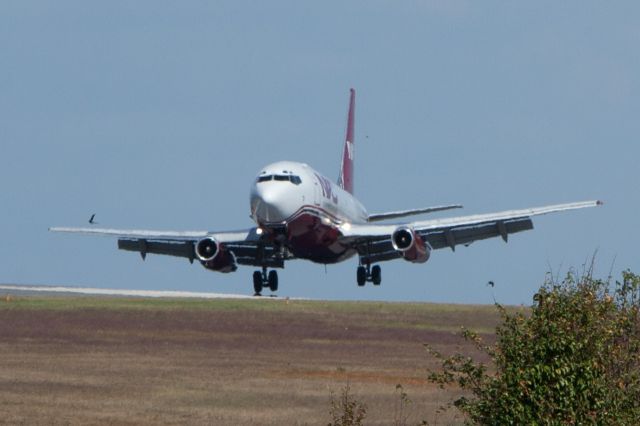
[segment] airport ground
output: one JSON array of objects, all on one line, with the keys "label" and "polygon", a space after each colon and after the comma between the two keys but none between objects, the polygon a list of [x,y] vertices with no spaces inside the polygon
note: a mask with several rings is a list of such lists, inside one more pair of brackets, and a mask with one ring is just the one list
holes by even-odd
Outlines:
[{"label": "airport ground", "polygon": [[55,296],[1,296],[0,307],[0,424],[118,424],[325,425],[330,421],[330,392],[337,394],[348,383],[355,398],[367,404],[367,424],[393,424],[399,400],[395,386],[400,383],[412,401],[408,408],[408,424],[458,424],[463,421],[454,409],[442,413],[437,409],[448,402],[454,390],[441,390],[426,380],[429,369],[438,365],[425,351],[424,342],[446,353],[461,349],[463,343],[456,333],[463,324],[491,338],[498,318],[493,306],[474,306],[400,303],[295,301],[291,300],[206,300]]}]

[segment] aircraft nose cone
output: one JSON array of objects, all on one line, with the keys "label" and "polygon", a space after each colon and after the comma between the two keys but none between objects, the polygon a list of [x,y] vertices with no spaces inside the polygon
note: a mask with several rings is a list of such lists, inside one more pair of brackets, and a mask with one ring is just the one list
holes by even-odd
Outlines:
[{"label": "aircraft nose cone", "polygon": [[288,218],[292,213],[288,211],[286,194],[273,184],[267,183],[263,183],[256,187],[252,194],[251,205],[254,218],[257,222],[266,223],[282,222]]}]

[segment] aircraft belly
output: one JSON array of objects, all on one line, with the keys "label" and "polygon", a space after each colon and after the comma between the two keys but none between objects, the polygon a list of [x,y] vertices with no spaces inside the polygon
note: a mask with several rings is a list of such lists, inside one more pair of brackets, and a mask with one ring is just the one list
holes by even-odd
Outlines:
[{"label": "aircraft belly", "polygon": [[334,225],[324,223],[320,217],[310,214],[302,214],[287,224],[287,237],[290,249],[296,257],[302,258],[319,263],[335,263],[346,259],[354,255],[356,251],[345,245],[340,243],[341,232]]}]

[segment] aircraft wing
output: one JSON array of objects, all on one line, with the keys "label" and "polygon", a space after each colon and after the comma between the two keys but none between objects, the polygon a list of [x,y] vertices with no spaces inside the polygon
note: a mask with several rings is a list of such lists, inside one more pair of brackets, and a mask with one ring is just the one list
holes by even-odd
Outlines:
[{"label": "aircraft wing", "polygon": [[209,237],[224,245],[225,249],[233,253],[235,260],[238,264],[260,266],[264,264],[274,267],[280,267],[283,261],[278,255],[274,247],[262,243],[255,227],[245,230],[221,232],[201,231],[177,231],[129,230],[86,227],[82,228],[66,227],[52,227],[48,231],[112,237],[118,238],[118,248],[122,250],[139,252],[144,260],[147,254],[160,254],[187,258],[191,263],[196,259],[195,250],[195,245],[199,240]]},{"label": "aircraft wing", "polygon": [[451,209],[462,208],[463,206],[459,204],[452,205],[447,205],[431,207],[409,210],[390,212],[374,214],[369,215],[368,220],[370,222],[380,221],[384,220],[393,219],[414,215],[437,212]]},{"label": "aircraft wing", "polygon": [[509,234],[534,229],[531,217],[548,213],[593,207],[601,205],[602,201],[585,201],[517,210],[510,210],[501,212],[437,219],[407,223],[388,225],[367,224],[343,226],[342,232],[345,239],[356,247],[362,260],[370,263],[399,258],[402,254],[394,249],[391,242],[392,233],[401,226],[409,227],[434,249],[449,248],[454,250],[457,245],[468,245],[475,241],[499,236],[506,242]]},{"label": "aircraft wing", "polygon": [[196,241],[210,234],[206,231],[165,231],[143,230],[131,230],[115,229],[88,227],[83,228],[69,227],[53,227],[48,230],[52,232],[74,233],[92,235],[118,237],[137,239],[149,239],[176,240],[183,240]]}]

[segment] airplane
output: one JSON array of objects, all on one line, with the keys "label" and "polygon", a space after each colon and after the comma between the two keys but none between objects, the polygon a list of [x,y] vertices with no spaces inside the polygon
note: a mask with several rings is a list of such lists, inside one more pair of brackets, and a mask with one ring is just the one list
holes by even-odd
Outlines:
[{"label": "airplane", "polygon": [[277,269],[284,268],[286,261],[302,259],[321,264],[333,264],[357,256],[358,260],[356,279],[358,287],[368,282],[379,286],[382,278],[380,262],[401,258],[411,263],[423,263],[430,259],[431,251],[446,248],[453,250],[460,245],[467,246],[476,241],[500,236],[506,243],[510,234],[533,229],[532,217],[549,213],[599,206],[601,201],[585,201],[492,213],[414,221],[383,223],[378,222],[463,207],[458,204],[373,214],[369,214],[354,195],[354,159],[355,89],[350,89],[346,134],[339,176],[336,183],[304,163],[288,161],[276,162],[263,167],[254,180],[250,192],[250,213],[255,225],[244,230],[219,232],[205,231],[168,231],[54,227],[50,231],[117,237],[119,250],[139,252],[143,261],[149,253],[187,258],[192,264],[196,259],[205,269],[225,273],[235,272],[240,265],[258,267],[253,274],[253,292],[259,296],[265,288],[274,292],[278,290],[278,278]]}]

